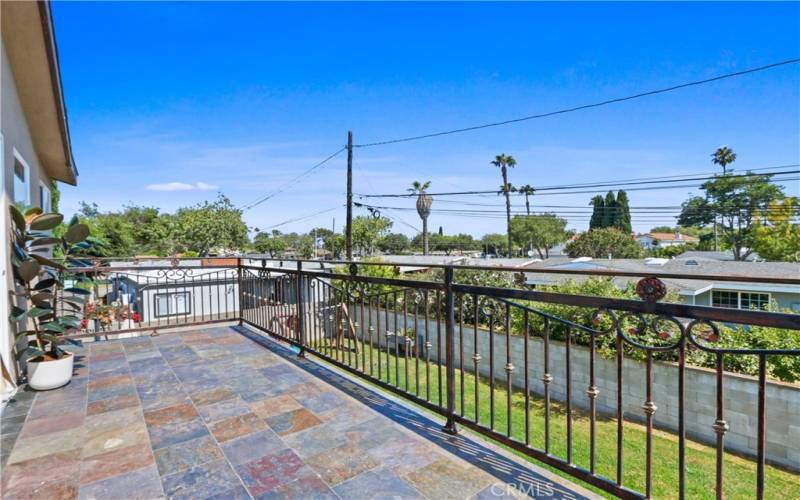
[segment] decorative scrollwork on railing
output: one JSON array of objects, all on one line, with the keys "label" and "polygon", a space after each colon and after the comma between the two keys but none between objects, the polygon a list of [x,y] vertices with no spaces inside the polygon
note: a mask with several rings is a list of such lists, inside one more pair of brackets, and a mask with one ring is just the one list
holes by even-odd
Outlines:
[{"label": "decorative scrollwork on railing", "polygon": [[648,302],[657,302],[666,296],[667,290],[666,286],[658,277],[646,277],[639,281],[636,286],[636,292],[639,297]]},{"label": "decorative scrollwork on railing", "polygon": [[176,268],[170,268],[168,269],[160,269],[156,271],[156,277],[175,281],[193,277],[194,275],[194,269]]}]

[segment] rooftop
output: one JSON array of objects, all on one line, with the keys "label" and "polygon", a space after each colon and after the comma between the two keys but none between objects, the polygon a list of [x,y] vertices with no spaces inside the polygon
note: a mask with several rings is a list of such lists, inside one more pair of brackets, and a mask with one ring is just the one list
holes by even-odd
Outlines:
[{"label": "rooftop", "polygon": [[528,484],[553,492],[555,497],[582,498],[594,496],[585,490],[466,435],[452,436],[441,432],[441,425],[402,403],[379,394],[310,359],[299,359],[292,351],[245,328],[225,326],[108,341],[90,342],[70,347],[78,357],[75,376],[68,386],[48,392],[20,391],[3,413],[3,498],[130,498],[134,495],[143,498],[258,498],[289,497],[340,498],[475,498],[489,495],[493,485]]}]

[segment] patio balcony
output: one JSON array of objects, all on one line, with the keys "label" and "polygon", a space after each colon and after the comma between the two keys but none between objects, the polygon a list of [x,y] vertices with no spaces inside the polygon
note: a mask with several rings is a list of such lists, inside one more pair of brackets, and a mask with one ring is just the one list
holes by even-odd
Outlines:
[{"label": "patio balcony", "polygon": [[[414,498],[488,498],[519,495],[588,498],[603,493],[625,498],[800,496],[800,423],[800,386],[768,379],[769,362],[798,359],[800,350],[738,349],[725,344],[725,324],[800,330],[800,315],[760,311],[740,311],[660,302],[661,283],[655,276],[641,276],[641,300],[624,300],[464,284],[456,280],[457,267],[443,266],[435,280],[373,277],[363,271],[376,263],[344,263],[332,273],[318,262],[243,260],[97,262],[95,266],[70,270],[75,282],[91,290],[94,301],[81,331],[70,335],[69,347],[80,357],[72,383],[60,389],[38,393],[21,390],[3,413],[3,498],[265,498],[269,497]],[[756,376],[735,375],[725,368],[746,358],[754,362]],[[714,360],[713,369],[691,367],[686,358],[703,354]],[[773,278],[799,285],[797,278]]]}]

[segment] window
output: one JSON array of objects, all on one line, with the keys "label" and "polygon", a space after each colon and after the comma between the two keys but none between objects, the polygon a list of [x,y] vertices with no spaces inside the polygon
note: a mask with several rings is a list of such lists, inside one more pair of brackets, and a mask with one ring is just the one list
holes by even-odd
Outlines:
[{"label": "window", "polygon": [[28,166],[16,150],[14,152],[14,159],[13,198],[14,204],[19,204],[26,206],[30,204],[29,193],[29,186],[30,170]]},{"label": "window", "polygon": [[767,293],[741,292],[718,290],[712,291],[712,306],[715,307],[740,309],[753,310],[764,310],[768,309],[771,296]]},{"label": "window", "polygon": [[738,292],[720,291],[714,290],[712,293],[712,307],[733,308],[738,308]]},{"label": "window", "polygon": [[154,299],[155,313],[155,317],[162,317],[191,314],[191,309],[190,305],[191,297],[191,293],[187,291],[185,292],[175,292],[156,294]]},{"label": "window", "polygon": [[52,203],[51,192],[49,188],[46,184],[42,182],[39,187],[39,195],[40,207],[44,213],[50,213],[52,210]]},{"label": "window", "polygon": [[769,303],[769,294],[743,292],[740,294],[741,300],[740,309],[748,309],[767,310]]}]

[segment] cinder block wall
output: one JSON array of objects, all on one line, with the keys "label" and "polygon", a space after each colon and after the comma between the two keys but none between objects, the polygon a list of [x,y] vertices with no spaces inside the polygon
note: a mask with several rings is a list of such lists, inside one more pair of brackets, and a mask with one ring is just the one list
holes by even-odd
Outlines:
[{"label": "cinder block wall", "polygon": [[[800,385],[767,381],[767,461],[800,471]],[[725,435],[725,449],[755,456],[757,452],[757,402],[758,386],[756,378],[727,372],[724,377],[724,417],[731,429]],[[716,378],[713,370],[688,366],[685,370],[685,421],[687,436],[714,445],[717,437],[712,427],[716,417]],[[678,391],[678,367],[673,363],[653,362],[653,399],[657,407],[654,417],[655,427],[677,431],[679,410]],[[646,400],[646,364],[626,358],[623,363],[623,404],[626,420],[643,422],[645,415],[642,406]],[[616,360],[604,358],[598,354],[595,359],[595,378],[598,389],[597,406],[599,414],[616,415],[617,371]],[[586,391],[589,386],[589,348],[571,345],[571,377],[573,406],[588,408],[589,401]],[[563,402],[566,398],[566,348],[563,342],[550,341],[551,400]],[[543,376],[544,344],[541,338],[529,338],[528,382],[532,393],[543,395]],[[365,321],[361,321],[359,308],[353,313],[359,329],[364,328],[364,338],[369,338],[369,326],[373,328],[375,343],[385,348],[387,336],[386,310],[365,309]],[[445,323],[417,317],[416,332],[431,343],[430,360],[439,360],[439,350],[445,347]],[[461,368],[459,351],[463,348],[464,370],[474,374],[475,330],[464,325],[462,348],[458,324],[455,333],[456,367]],[[518,388],[524,388],[524,338],[513,334],[510,339],[510,361],[515,367],[511,374],[512,384]],[[506,384],[506,335],[494,333],[494,372],[496,380]],[[477,342],[480,355],[479,372],[485,378],[489,373],[489,331],[478,329]],[[414,328],[414,317],[409,314],[405,324],[403,314],[397,314],[398,328]],[[394,331],[395,313],[389,312],[388,331]],[[378,314],[380,314],[380,327],[378,331]]]}]

